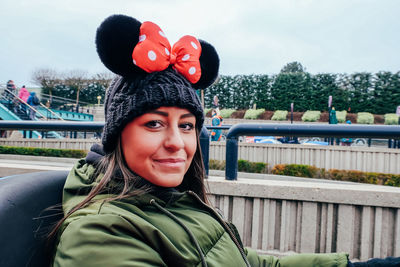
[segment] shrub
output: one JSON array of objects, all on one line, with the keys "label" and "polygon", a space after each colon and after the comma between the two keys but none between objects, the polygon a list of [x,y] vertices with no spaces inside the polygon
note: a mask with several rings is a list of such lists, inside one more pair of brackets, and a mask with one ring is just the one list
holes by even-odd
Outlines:
[{"label": "shrub", "polygon": [[239,161],[238,159],[238,171],[240,172],[259,173],[268,173],[268,164],[260,162],[252,162],[245,160],[240,159]]},{"label": "shrub", "polygon": [[264,111],[265,113],[265,109],[248,109],[245,114],[244,117],[244,119],[257,119]]},{"label": "shrub", "polygon": [[357,115],[357,123],[362,124],[373,124],[374,122],[374,117],[371,113],[365,112],[359,112]]},{"label": "shrub", "polygon": [[341,111],[336,111],[336,118],[337,116],[338,123],[345,123],[346,121],[347,111],[345,110]]},{"label": "shrub", "polygon": [[86,156],[87,152],[83,150],[63,149],[42,148],[22,147],[0,146],[0,154],[14,154],[23,155],[44,156],[55,157],[78,158],[82,158]]},{"label": "shrub", "polygon": [[209,169],[218,170],[225,170],[226,161],[222,161],[210,159],[209,162]]},{"label": "shrub", "polygon": [[385,185],[400,187],[400,174],[391,174],[368,172],[364,172],[356,170],[342,170],[334,169],[326,170],[322,168],[320,169],[313,166],[306,165],[288,164],[278,164],[274,166],[271,172],[278,175],[284,175],[301,177],[318,178],[322,178],[334,180],[347,181],[362,183]]},{"label": "shrub", "polygon": [[231,113],[235,112],[235,109],[221,109],[220,112],[220,116],[221,114],[222,118],[228,118],[233,114]]},{"label": "shrub", "polygon": [[280,121],[287,120],[287,117],[288,111],[282,110],[278,110],[276,111],[275,111],[273,116],[272,116],[271,120],[275,120]]},{"label": "shrub", "polygon": [[[257,162],[252,162],[245,160],[240,159],[242,160],[238,160],[238,170],[239,172],[258,173],[268,173],[268,165],[267,163]],[[218,170],[225,170],[226,161],[213,160],[209,160],[209,169]]]},{"label": "shrub", "polygon": [[398,117],[395,113],[389,113],[384,115],[384,124],[389,125],[397,125],[398,123],[399,118]]},{"label": "shrub", "polygon": [[276,164],[272,170],[272,174],[284,175],[300,177],[307,177],[311,178],[315,177],[318,172],[318,168],[317,168],[313,166],[296,164]]},{"label": "shrub", "polygon": [[321,113],[320,111],[306,111],[303,115],[302,117],[302,121],[305,122],[315,122],[319,120]]}]

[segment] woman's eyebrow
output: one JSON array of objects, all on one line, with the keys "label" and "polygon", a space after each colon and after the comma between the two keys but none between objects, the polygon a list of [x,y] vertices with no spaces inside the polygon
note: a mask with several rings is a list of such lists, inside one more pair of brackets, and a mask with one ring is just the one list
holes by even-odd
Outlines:
[{"label": "woman's eyebrow", "polygon": [[[147,113],[160,115],[162,116],[167,117],[169,116],[169,113],[157,110],[152,110],[154,111],[150,111]],[[195,117],[192,113],[186,113],[180,116],[181,120],[182,118]]]},{"label": "woman's eyebrow", "polygon": [[160,115],[166,117],[168,117],[168,113],[167,112],[157,111],[159,110],[155,110],[151,111],[147,112],[147,113]]},{"label": "woman's eyebrow", "polygon": [[188,113],[181,115],[181,117],[179,118],[183,119],[181,118],[195,117],[192,113]]}]

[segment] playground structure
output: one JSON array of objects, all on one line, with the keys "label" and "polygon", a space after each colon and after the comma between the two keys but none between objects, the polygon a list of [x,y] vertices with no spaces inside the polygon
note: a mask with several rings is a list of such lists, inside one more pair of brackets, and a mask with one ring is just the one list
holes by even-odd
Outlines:
[{"label": "playground structure", "polygon": [[[40,102],[38,106],[32,106],[22,99],[18,97],[18,95],[3,87],[0,87],[0,120],[17,121],[32,121],[32,119],[29,115],[30,111],[34,113],[33,121],[93,121],[93,115],[82,112],[76,112],[70,109],[65,111],[65,106],[67,106],[71,100],[65,99],[58,97],[51,97],[49,102],[49,96],[45,95],[44,100],[50,103],[54,99],[58,102],[64,102],[63,109],[58,109],[50,108],[42,103]],[[53,131],[46,132],[32,131],[20,131],[24,138],[33,138],[35,139],[52,138],[60,139],[69,137],[72,138],[86,138],[86,133],[65,131],[61,132]],[[1,137],[6,137],[7,133],[3,131],[0,134]],[[56,105],[59,107],[62,105]]]}]

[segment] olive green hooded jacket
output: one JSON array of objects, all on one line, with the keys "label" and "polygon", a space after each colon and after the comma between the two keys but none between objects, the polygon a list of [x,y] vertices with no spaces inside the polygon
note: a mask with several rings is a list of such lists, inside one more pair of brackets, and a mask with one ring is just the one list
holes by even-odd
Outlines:
[{"label": "olive green hooded jacket", "polygon": [[[254,250],[243,248],[239,237],[235,232],[235,228],[225,223],[214,209],[202,202],[194,192],[181,192],[165,189],[169,194],[161,194],[145,193],[141,195],[119,200],[104,201],[114,195],[104,194],[98,195],[95,202],[73,213],[64,223],[60,229],[58,244],[54,260],[54,266],[69,267],[127,267],[136,266],[140,267],[153,266],[225,266],[229,267],[238,266],[342,266],[347,266],[347,255],[343,253],[333,254],[302,254],[284,257],[280,259],[270,256],[258,256]],[[100,180],[94,178],[95,167],[81,159],[71,171],[64,186],[63,207],[65,214],[85,198],[88,192]]]}]

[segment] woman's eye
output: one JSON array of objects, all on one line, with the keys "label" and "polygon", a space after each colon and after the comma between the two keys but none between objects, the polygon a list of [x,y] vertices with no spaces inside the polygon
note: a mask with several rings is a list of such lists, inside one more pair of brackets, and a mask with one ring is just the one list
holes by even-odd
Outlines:
[{"label": "woman's eye", "polygon": [[145,124],[146,127],[154,129],[158,128],[162,126],[162,123],[160,121],[154,120],[155,121],[150,121]]},{"label": "woman's eye", "polygon": [[184,123],[180,125],[180,128],[186,131],[189,131],[194,129],[194,125],[191,123]]}]

